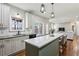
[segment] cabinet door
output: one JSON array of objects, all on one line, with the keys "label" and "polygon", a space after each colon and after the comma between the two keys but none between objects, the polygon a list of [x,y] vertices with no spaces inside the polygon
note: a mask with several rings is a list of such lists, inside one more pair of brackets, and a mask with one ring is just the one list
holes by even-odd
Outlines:
[{"label": "cabinet door", "polygon": [[[28,13],[28,27],[30,27],[30,29],[33,25],[32,15]],[[26,26],[27,26],[27,25],[26,24]]]},{"label": "cabinet door", "polygon": [[25,47],[21,44],[22,42],[20,39],[22,38],[18,37],[16,38],[12,38],[11,41],[11,51],[12,49],[11,53],[15,53],[23,49],[22,47],[21,49],[21,46]]},{"label": "cabinet door", "polygon": [[18,38],[14,41],[17,41],[15,42],[16,46],[15,45],[16,49],[16,53],[17,52],[21,50],[20,47],[21,44],[19,43],[21,43],[19,39]]},{"label": "cabinet door", "polygon": [[11,54],[12,52],[11,43],[11,39],[7,39],[3,40],[4,47],[3,48],[3,55],[6,56]]},{"label": "cabinet door", "polygon": [[21,47],[21,39],[20,41],[19,37],[15,38],[13,38],[12,41],[12,49],[13,47],[12,52],[15,53],[21,50],[20,45]]},{"label": "cabinet door", "polygon": [[25,13],[25,28],[28,28],[28,17],[29,15],[28,14],[30,13]]},{"label": "cabinet door", "polygon": [[[12,53],[15,53],[16,51],[16,42],[17,38],[13,38],[12,37],[11,42]],[[17,44],[18,46],[18,43]]]},{"label": "cabinet door", "polygon": [[0,4],[0,25],[1,23],[2,16],[1,13],[2,15],[2,11],[1,2]]},{"label": "cabinet door", "polygon": [[22,50],[25,49],[25,44],[24,39],[25,41],[28,37],[29,39],[29,36],[24,36],[22,37],[18,37],[18,50]]},{"label": "cabinet door", "polygon": [[2,40],[0,40],[0,56],[4,55],[2,53]]},{"label": "cabinet door", "polygon": [[2,22],[4,27],[8,27],[9,25],[9,20],[10,16],[9,18],[10,12],[10,7],[4,4],[0,5],[2,6]]},{"label": "cabinet door", "polygon": [[19,37],[20,42],[20,46],[18,47],[22,50],[23,49],[25,49],[25,41],[24,43],[25,37]]}]

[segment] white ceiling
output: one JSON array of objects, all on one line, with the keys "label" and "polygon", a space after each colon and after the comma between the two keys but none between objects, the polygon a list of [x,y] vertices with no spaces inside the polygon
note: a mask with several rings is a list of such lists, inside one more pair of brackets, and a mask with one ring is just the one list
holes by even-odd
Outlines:
[{"label": "white ceiling", "polygon": [[[79,3],[55,3],[53,9],[54,7],[55,18],[68,17],[72,17],[79,16]],[[49,17],[50,19],[51,15],[50,13],[52,12],[52,5],[49,3],[45,3],[45,5],[46,11],[49,13],[43,14],[40,12],[40,7],[42,3],[9,3],[12,5],[20,8],[27,11],[31,12],[35,14],[43,17],[48,19]]]}]

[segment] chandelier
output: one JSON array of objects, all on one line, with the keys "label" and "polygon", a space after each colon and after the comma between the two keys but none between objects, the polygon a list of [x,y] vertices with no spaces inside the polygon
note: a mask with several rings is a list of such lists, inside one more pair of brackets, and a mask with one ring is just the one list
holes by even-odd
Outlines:
[{"label": "chandelier", "polygon": [[[45,5],[43,4],[41,4],[40,12],[43,13],[48,13],[46,10]],[[52,7],[52,12],[48,14],[52,15],[51,16],[52,19],[53,17],[54,19],[55,15],[53,11],[53,7],[54,3],[51,3]]]}]

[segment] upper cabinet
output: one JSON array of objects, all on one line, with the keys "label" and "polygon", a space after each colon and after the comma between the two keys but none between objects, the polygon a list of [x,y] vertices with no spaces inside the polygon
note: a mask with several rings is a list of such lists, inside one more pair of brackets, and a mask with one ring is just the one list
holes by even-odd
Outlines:
[{"label": "upper cabinet", "polygon": [[7,27],[8,29],[9,25],[10,13],[10,7],[9,6],[5,4],[1,4],[1,13],[0,18],[1,16],[1,22],[3,27]]},{"label": "upper cabinet", "polygon": [[29,26],[29,22],[28,24],[29,20],[28,17],[29,19],[29,13],[25,13],[25,28],[28,28]]},{"label": "upper cabinet", "polygon": [[0,27],[1,25],[1,20],[2,16],[1,13],[2,15],[1,7],[1,3],[0,6]]},{"label": "upper cabinet", "polygon": [[31,14],[27,12],[26,13],[25,15],[26,17],[25,21],[26,19],[26,26],[25,24],[26,28],[32,29],[33,23],[34,21],[32,17],[32,14]]}]

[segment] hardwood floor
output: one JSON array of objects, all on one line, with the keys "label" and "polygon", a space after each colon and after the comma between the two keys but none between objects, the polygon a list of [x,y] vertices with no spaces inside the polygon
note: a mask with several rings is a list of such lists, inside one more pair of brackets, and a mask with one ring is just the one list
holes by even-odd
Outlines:
[{"label": "hardwood floor", "polygon": [[67,47],[62,49],[64,49],[64,52],[62,52],[61,56],[78,56],[79,54],[79,44],[78,46],[79,42],[79,37],[74,37],[73,41],[69,40],[67,40]]},{"label": "hardwood floor", "polygon": [[[63,56],[79,56],[79,37],[74,37],[74,40],[72,42],[71,40],[67,40],[67,47],[62,49],[64,49],[64,52],[60,53],[62,57]],[[23,52],[18,53],[16,56],[25,56],[25,51],[21,51]]]},{"label": "hardwood floor", "polygon": [[16,56],[25,56],[25,50],[22,50],[18,52],[17,51]]}]

